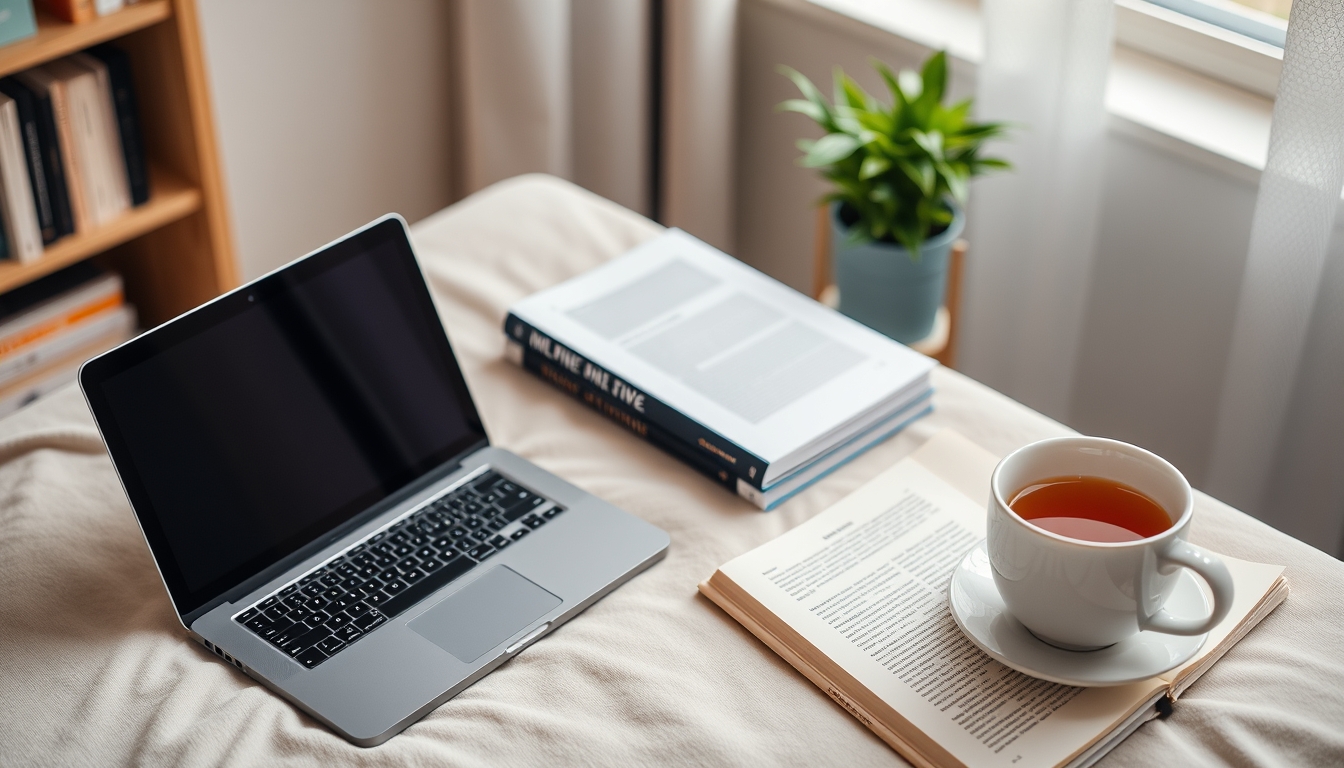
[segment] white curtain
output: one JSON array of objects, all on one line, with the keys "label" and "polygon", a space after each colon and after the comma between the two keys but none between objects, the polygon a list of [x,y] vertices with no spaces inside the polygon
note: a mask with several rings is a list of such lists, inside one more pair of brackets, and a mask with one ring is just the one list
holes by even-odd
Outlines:
[{"label": "white curtain", "polygon": [[[1261,178],[1212,453],[1207,490],[1231,504],[1256,514],[1277,527],[1332,549],[1339,544],[1339,520],[1344,517],[1344,449],[1344,434],[1319,434],[1312,421],[1334,420],[1344,406],[1344,384],[1339,371],[1321,363],[1339,359],[1340,337],[1315,345],[1318,356],[1304,358],[1315,314],[1318,324],[1329,321],[1328,312],[1315,312],[1344,181],[1344,4],[1337,0],[1295,0],[1291,11],[1281,79],[1274,110],[1267,164]],[[1295,392],[1300,400],[1314,404],[1289,421]]]},{"label": "white curtain", "polygon": [[[458,120],[457,153],[462,194],[525,172],[544,172],[565,177],[605,197],[690,232],[728,251],[733,245],[733,211],[736,0],[550,0],[457,0]],[[651,34],[656,24],[662,28],[661,58],[655,71]]]},{"label": "white curtain", "polygon": [[1105,113],[1103,100],[1113,41],[1113,0],[983,0],[981,7],[986,50],[977,75],[976,108],[979,120],[1008,121],[1013,127],[1008,140],[994,145],[994,154],[1010,159],[1015,170],[976,181],[972,194],[968,237],[974,248],[966,268],[961,367],[968,374],[1057,419],[1067,419],[1092,263],[1101,191]]}]

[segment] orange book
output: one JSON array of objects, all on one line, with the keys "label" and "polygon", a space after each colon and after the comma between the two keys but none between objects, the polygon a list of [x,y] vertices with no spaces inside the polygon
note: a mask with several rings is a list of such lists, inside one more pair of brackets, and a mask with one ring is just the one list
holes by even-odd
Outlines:
[{"label": "orange book", "polygon": [[89,21],[97,17],[93,0],[38,0],[39,5],[52,15],[64,21],[72,23],[81,23]]}]

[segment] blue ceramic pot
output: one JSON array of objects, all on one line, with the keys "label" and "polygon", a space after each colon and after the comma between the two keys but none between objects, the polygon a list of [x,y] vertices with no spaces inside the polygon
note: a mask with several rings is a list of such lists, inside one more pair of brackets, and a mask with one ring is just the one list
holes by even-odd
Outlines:
[{"label": "blue ceramic pot", "polygon": [[938,308],[942,305],[946,289],[947,266],[952,245],[964,229],[965,219],[963,209],[953,204],[954,220],[945,231],[929,239],[921,246],[918,259],[912,260],[908,251],[899,245],[874,242],[853,243],[849,240],[850,230],[839,217],[841,203],[833,203],[830,211],[834,280],[839,292],[839,309],[842,313],[899,342],[910,343],[926,338],[932,332]]}]

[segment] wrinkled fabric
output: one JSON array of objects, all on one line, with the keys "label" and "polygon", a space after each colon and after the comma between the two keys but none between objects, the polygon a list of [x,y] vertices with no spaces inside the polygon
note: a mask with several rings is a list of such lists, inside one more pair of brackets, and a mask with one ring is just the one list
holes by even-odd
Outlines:
[{"label": "wrinkled fabric", "polygon": [[[557,179],[531,175],[496,185],[414,227],[415,244],[446,326],[492,441],[670,532],[669,556],[385,744],[368,750],[350,745],[185,637],[106,455],[86,452],[91,420],[79,392],[69,387],[0,422],[0,666],[0,765],[377,765],[381,766],[688,765],[903,765],[901,758],[695,590],[717,566],[807,520],[906,455],[939,429],[953,428],[1000,456],[1031,440],[1068,433],[1066,428],[950,370],[934,372],[936,411],[771,513],[763,513],[503,359],[502,319],[510,303],[609,259],[660,232],[659,226]],[[1105,759],[1109,765],[1344,765],[1344,565],[1201,494],[1192,539],[1231,556],[1286,565],[1293,594],[1184,696],[1169,719],[1148,723]]]}]

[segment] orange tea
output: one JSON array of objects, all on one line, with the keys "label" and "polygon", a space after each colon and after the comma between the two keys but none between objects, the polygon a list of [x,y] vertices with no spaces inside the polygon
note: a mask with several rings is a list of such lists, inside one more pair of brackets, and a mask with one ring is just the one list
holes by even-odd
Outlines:
[{"label": "orange tea", "polygon": [[1157,535],[1172,527],[1173,521],[1165,510],[1151,498],[1134,488],[1119,482],[1091,476],[1066,476],[1040,480],[1017,492],[1008,504],[1013,512],[1036,527],[1063,536],[1093,542],[1118,542],[1135,541]]}]

